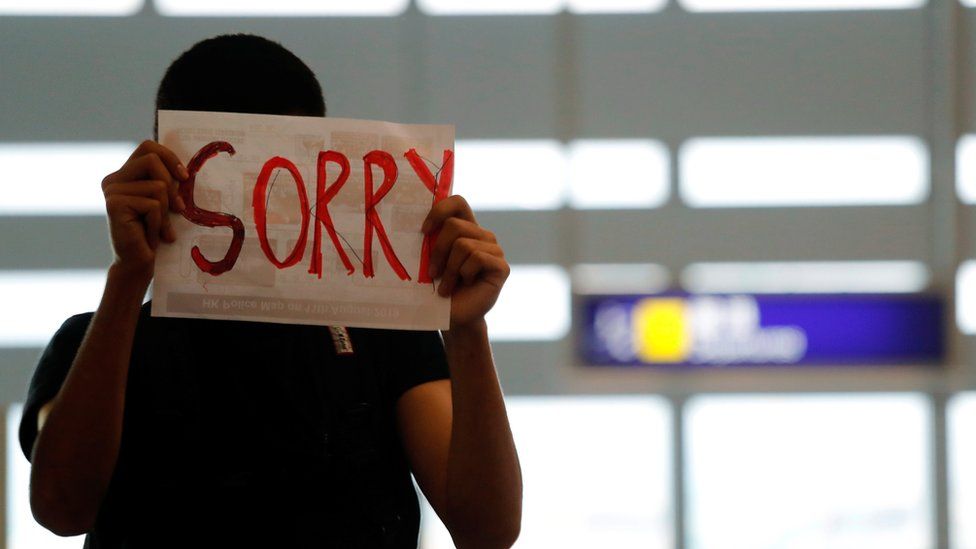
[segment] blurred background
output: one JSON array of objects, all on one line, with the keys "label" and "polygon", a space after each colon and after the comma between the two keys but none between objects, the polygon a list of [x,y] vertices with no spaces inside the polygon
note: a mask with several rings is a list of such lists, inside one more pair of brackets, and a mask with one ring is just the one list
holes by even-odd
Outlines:
[{"label": "blurred background", "polygon": [[[0,0],[0,405],[7,411],[0,438],[0,548],[81,547],[81,538],[59,539],[33,523],[27,503],[28,466],[15,439],[20,407],[38,353],[65,316],[96,307],[110,255],[99,185],[152,130],[155,87],[169,62],[199,39],[227,32],[254,32],[281,42],[309,64],[323,83],[330,116],[457,125],[456,191],[470,200],[481,223],[496,232],[514,270],[490,321],[497,363],[526,477],[523,528],[518,548],[727,548],[976,548],[976,229],[972,203],[976,205],[976,0],[274,0]],[[426,514],[421,545],[426,549],[452,546],[435,516]]]}]

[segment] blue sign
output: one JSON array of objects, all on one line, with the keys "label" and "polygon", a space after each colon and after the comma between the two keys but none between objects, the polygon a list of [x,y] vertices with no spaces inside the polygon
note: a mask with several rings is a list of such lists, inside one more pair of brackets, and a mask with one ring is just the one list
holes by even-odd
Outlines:
[{"label": "blue sign", "polygon": [[826,364],[929,364],[941,361],[944,347],[943,306],[941,297],[924,295],[663,295],[645,296],[588,296],[584,298],[579,350],[585,362],[596,365],[690,365],[694,366]]}]

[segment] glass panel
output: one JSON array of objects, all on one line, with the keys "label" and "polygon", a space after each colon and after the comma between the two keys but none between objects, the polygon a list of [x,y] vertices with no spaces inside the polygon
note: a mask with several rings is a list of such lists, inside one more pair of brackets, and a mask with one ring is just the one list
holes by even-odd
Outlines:
[{"label": "glass panel", "polygon": [[976,513],[976,446],[976,392],[967,392],[955,396],[949,403],[947,408],[949,485],[949,511],[951,546],[958,549],[969,549],[976,548],[976,523],[972,520]]},{"label": "glass panel", "polygon": [[682,286],[688,291],[698,293],[901,293],[921,292],[927,288],[930,276],[927,268],[922,262],[908,261],[839,261],[835,262],[767,262],[745,263],[695,263],[685,268],[681,276]]},{"label": "glass panel", "polygon": [[0,15],[37,16],[128,16],[141,11],[144,0],[0,0]]},{"label": "glass panel", "polygon": [[680,153],[680,193],[685,202],[694,207],[843,206],[848,205],[900,205],[921,203],[927,199],[929,192],[928,152],[924,143],[916,137],[878,136],[874,137],[765,137],[693,138],[682,146]]},{"label": "glass panel", "polygon": [[[105,215],[105,206],[101,186],[103,178],[121,167],[136,147],[135,143],[0,143],[0,183],[6,191],[0,203],[0,215]],[[40,166],[71,166],[71,177],[64,177],[64,171],[38,168]]]},{"label": "glass panel", "polygon": [[310,16],[394,16],[403,13],[407,8],[408,0],[357,0],[353,2],[341,0],[278,0],[271,2],[256,0],[155,0],[156,9],[163,15],[170,16],[263,16],[267,17]]},{"label": "glass panel", "polygon": [[661,265],[637,263],[627,264],[578,264],[572,268],[572,282],[574,294],[643,294],[663,292],[667,289],[670,283],[670,275],[667,269]]},{"label": "glass panel", "polygon": [[544,210],[561,208],[565,200],[566,180],[566,154],[563,146],[556,140],[486,140],[462,141],[455,144],[456,158],[454,192],[464,196],[474,210]]},{"label": "glass panel", "polygon": [[680,5],[686,10],[696,12],[764,11],[811,11],[834,10],[865,10],[888,9],[909,9],[922,7],[926,4],[926,0],[679,0]]},{"label": "glass panel", "polygon": [[611,208],[647,208],[659,206],[666,202],[670,193],[670,170],[668,150],[662,142],[648,140],[607,140],[577,140],[570,144],[569,151],[569,200],[572,207],[584,209]]},{"label": "glass panel", "polygon": [[3,303],[4,313],[0,318],[0,347],[38,347],[46,345],[54,333],[69,316],[93,310],[98,306],[105,282],[105,270],[65,270],[61,271],[0,271],[0,303]]},{"label": "glass panel", "polygon": [[418,6],[422,12],[431,15],[478,15],[501,14],[515,15],[544,14],[553,14],[558,12],[562,9],[564,0],[418,0]]},{"label": "glass panel", "polygon": [[[972,204],[976,203],[976,135],[965,135],[957,142],[956,157],[957,168],[956,177],[956,187],[958,196],[961,201],[968,204]],[[969,4],[976,7],[976,0]]]},{"label": "glass panel", "polygon": [[959,329],[962,333],[971,335],[976,333],[976,260],[966,260],[959,266],[956,276],[956,290],[955,294],[956,320]]},{"label": "glass panel", "polygon": [[513,266],[497,302],[486,318],[491,339],[496,340],[553,340],[562,338],[568,333],[570,322],[570,288],[569,277],[562,267],[551,265],[538,266]]},{"label": "glass panel", "polygon": [[667,4],[667,0],[568,0],[568,6],[570,11],[574,13],[586,14],[593,13],[632,13],[653,12],[662,10]]},{"label": "glass panel", "polygon": [[[599,547],[615,548],[670,549],[673,545],[670,408],[663,399],[651,397],[607,396],[603,397],[511,397],[507,399],[509,416],[521,463],[524,486],[522,531],[515,548],[538,548],[589,549]],[[421,544],[422,549],[446,549],[454,546],[446,530],[428,506],[422,527]]]},{"label": "glass panel", "polygon": [[687,535],[689,547],[698,549],[738,547],[760,548],[801,547],[863,548],[880,546],[887,549],[933,547],[929,455],[931,450],[930,409],[924,396],[908,394],[749,396],[744,395],[695,397],[687,403],[686,430]]}]

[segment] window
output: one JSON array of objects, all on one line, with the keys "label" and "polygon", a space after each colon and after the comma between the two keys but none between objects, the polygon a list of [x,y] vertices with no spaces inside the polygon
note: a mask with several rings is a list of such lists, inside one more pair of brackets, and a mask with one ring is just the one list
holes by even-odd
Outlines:
[{"label": "window", "polygon": [[924,263],[912,261],[837,261],[833,262],[803,262],[701,263],[691,264],[683,270],[681,277],[682,286],[690,292],[701,293],[899,293],[921,292],[927,288],[930,276]]},{"label": "window", "polygon": [[[976,204],[976,135],[966,135],[961,138],[957,144],[956,155],[957,170],[956,175],[957,178],[956,183],[957,194],[962,202],[969,204]],[[971,4],[976,6],[976,0]]]},{"label": "window", "polygon": [[597,13],[645,13],[663,10],[667,3],[667,0],[568,0],[568,6],[570,11],[574,13],[584,14]]},{"label": "window", "polygon": [[927,199],[929,192],[928,148],[916,137],[879,136],[875,137],[770,137],[694,138],[685,143],[680,149],[680,193],[685,202],[694,207],[839,206],[852,205],[894,205],[917,204]]},{"label": "window", "polygon": [[[15,215],[105,215],[104,197],[100,185],[104,177],[119,169],[129,157],[136,145],[131,143],[0,143],[0,165],[5,173],[5,195],[0,204],[0,214]],[[39,169],[38,166],[71,166],[71,177],[65,177],[65,170]]]},{"label": "window", "polygon": [[687,537],[689,547],[699,549],[734,547],[858,547],[913,548],[933,546],[929,455],[931,442],[929,405],[923,396],[910,394],[826,395],[736,395],[695,397],[687,403],[686,435]]},{"label": "window", "polygon": [[925,5],[926,0],[679,0],[682,7],[689,11],[696,12],[767,11],[803,11],[905,9],[919,8]]},{"label": "window", "polygon": [[463,0],[418,0],[418,5],[421,11],[430,15],[485,15],[496,14],[519,15],[538,15],[553,14],[559,12],[563,6],[563,0],[475,0],[471,1]]},{"label": "window", "polygon": [[101,270],[26,271],[0,271],[0,303],[4,303],[4,313],[0,318],[0,347],[43,347],[64,321],[71,315],[94,310],[98,305],[104,285],[105,272]]},{"label": "window", "polygon": [[135,14],[142,9],[143,0],[94,0],[90,1],[68,0],[0,0],[0,15],[31,16],[127,16]]},{"label": "window", "polygon": [[274,2],[254,0],[155,0],[156,8],[164,16],[215,16],[220,17],[251,16],[277,17],[300,16],[394,16],[403,13],[407,8],[408,0],[359,0],[352,2],[337,0],[318,0],[313,2],[304,0],[278,0]]},{"label": "window", "polygon": [[[577,397],[511,397],[507,399],[508,412],[522,467],[524,487],[522,528],[517,547],[556,547],[568,549],[588,549],[596,547],[662,549],[673,547],[670,409],[662,398],[626,396]],[[421,537],[422,549],[445,549],[454,546],[443,526],[427,506]]]},{"label": "window", "polygon": [[497,302],[486,318],[491,338],[495,340],[553,340],[562,338],[568,333],[570,322],[570,286],[568,274],[560,267],[552,265],[541,265],[537,266],[514,266]]},{"label": "window", "polygon": [[948,447],[949,514],[951,546],[960,549],[976,547],[976,527],[973,523],[972,518],[976,512],[976,470],[972,465],[976,460],[976,392],[960,393],[951,399],[947,407]]},{"label": "window", "polygon": [[669,288],[670,280],[670,275],[667,269],[661,265],[644,263],[636,263],[624,264],[578,264],[572,268],[572,286],[574,294],[645,294],[662,292]]},{"label": "window", "polygon": [[455,146],[456,157],[454,185],[454,193],[463,195],[475,210],[544,210],[561,208],[565,200],[566,170],[566,156],[563,146],[556,140],[479,140],[475,141],[458,141]]},{"label": "window", "polygon": [[976,334],[976,260],[969,260],[964,262],[959,266],[956,276],[956,292],[955,296],[956,314],[956,322],[961,332],[965,334]]},{"label": "window", "polygon": [[640,208],[661,206],[668,199],[670,187],[669,153],[663,143],[650,140],[579,140],[571,143],[569,149],[569,200],[572,207],[585,209],[610,208]]}]

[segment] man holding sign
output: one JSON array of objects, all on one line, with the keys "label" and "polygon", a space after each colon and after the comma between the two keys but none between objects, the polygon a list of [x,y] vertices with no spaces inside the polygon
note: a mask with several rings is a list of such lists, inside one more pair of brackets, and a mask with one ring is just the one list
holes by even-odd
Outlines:
[{"label": "man holding sign", "polygon": [[[460,547],[508,547],[518,536],[521,513],[521,473],[487,339],[484,316],[493,305],[510,270],[500,247],[459,196],[448,196],[453,170],[453,129],[440,126],[414,126],[327,119],[320,87],[308,67],[280,45],[254,36],[234,35],[205,40],[184,53],[166,72],[157,97],[159,140],[142,142],[126,163],[102,182],[115,257],[98,310],[68,319],[44,352],[31,383],[20,430],[21,445],[31,462],[31,506],[37,521],[61,536],[87,533],[86,547],[416,547],[419,513],[411,473]],[[141,303],[151,281],[155,284],[152,308]]]}]

